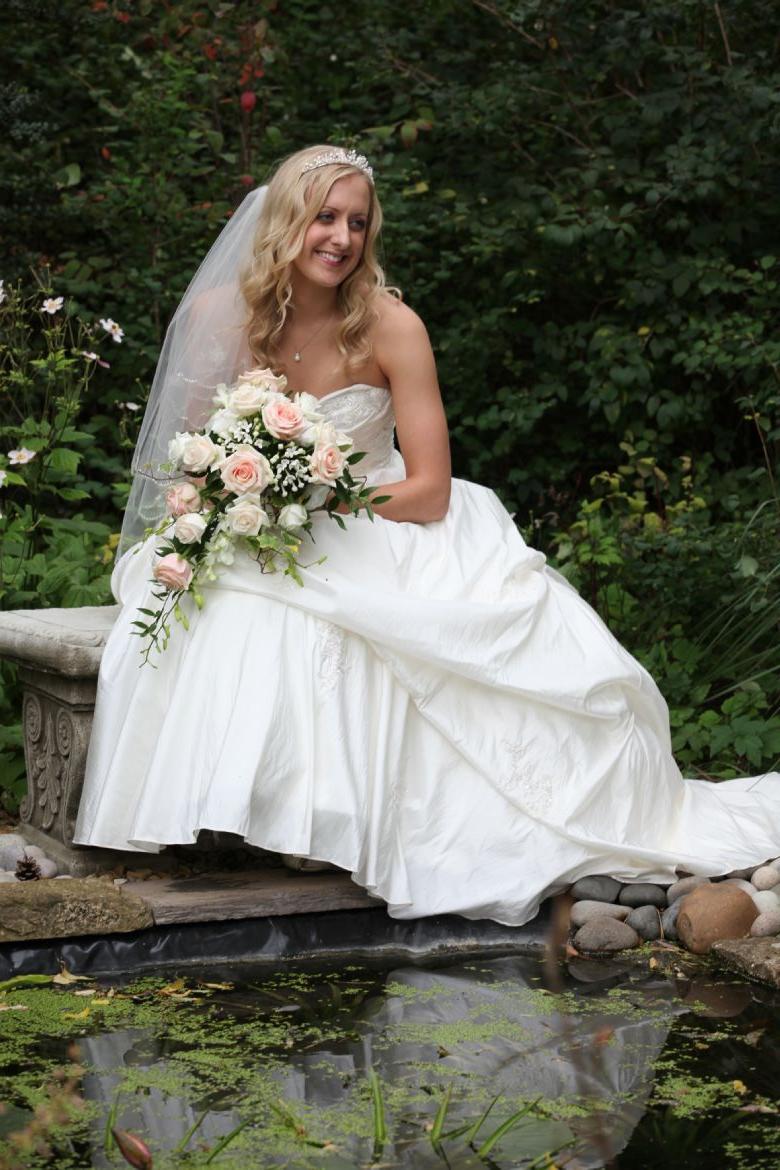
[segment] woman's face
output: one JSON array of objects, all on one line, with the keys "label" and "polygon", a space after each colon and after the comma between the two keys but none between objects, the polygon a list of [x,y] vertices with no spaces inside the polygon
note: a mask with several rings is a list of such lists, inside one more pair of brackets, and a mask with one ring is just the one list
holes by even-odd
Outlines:
[{"label": "woman's face", "polygon": [[293,262],[295,269],[305,278],[321,286],[337,288],[358,265],[364,249],[370,203],[368,180],[356,173],[336,180],[329,189],[324,204],[307,230],[300,253]]}]

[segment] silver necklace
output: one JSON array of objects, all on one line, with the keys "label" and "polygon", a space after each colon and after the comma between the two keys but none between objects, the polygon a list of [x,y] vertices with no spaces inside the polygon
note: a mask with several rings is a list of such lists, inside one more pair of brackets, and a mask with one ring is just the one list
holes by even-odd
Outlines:
[{"label": "silver necklace", "polygon": [[335,319],[332,317],[325,320],[308,339],[305,343],[296,349],[293,354],[293,359],[296,363],[301,361],[301,353],[319,334],[324,329],[326,325]]}]

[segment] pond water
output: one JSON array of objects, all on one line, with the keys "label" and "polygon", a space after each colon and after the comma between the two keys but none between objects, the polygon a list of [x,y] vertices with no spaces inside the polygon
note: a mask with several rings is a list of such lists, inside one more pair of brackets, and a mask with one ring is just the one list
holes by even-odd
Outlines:
[{"label": "pond water", "polygon": [[[8,989],[0,998],[1,1081],[0,1167],[114,1167],[126,1165],[105,1133],[112,1123],[143,1138],[152,1152],[154,1170],[200,1167],[263,1168],[421,1168],[598,1167],[775,1170],[780,1162],[777,1085],[780,1077],[780,997],[758,986],[670,966],[667,971],[576,958],[552,970],[537,958],[506,956],[417,964],[259,967],[188,967],[183,976],[167,971],[124,983],[108,978]],[[20,1150],[18,1132],[27,1128],[29,1146]]]}]

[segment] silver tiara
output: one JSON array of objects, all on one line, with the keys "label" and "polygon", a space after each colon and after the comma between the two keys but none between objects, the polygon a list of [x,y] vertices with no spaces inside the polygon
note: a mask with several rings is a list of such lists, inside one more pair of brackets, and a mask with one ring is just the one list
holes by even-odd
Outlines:
[{"label": "silver tiara", "polygon": [[361,170],[367,177],[373,181],[373,170],[366,157],[352,149],[346,150],[340,147],[336,147],[326,152],[317,155],[304,166],[301,172],[303,174],[323,166],[333,164],[348,164]]}]

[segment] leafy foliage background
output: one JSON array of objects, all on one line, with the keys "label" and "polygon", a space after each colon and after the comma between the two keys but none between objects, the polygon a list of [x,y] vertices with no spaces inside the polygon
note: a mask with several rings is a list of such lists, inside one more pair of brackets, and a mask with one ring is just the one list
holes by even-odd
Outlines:
[{"label": "leafy foliage background", "polygon": [[[143,402],[167,321],[196,266],[233,207],[286,153],[318,140],[356,145],[372,157],[386,216],[386,268],[430,328],[451,426],[456,474],[490,484],[502,497],[524,532],[582,590],[625,644],[649,666],[669,699],[677,753],[688,771],[719,776],[768,769],[780,755],[778,492],[778,148],[780,136],[779,9],[757,1],[658,0],[634,7],[603,0],[431,0],[411,9],[392,0],[155,3],[151,0],[7,0],[0,16],[0,121],[0,225],[4,280],[33,285],[32,270],[87,323],[110,315],[126,330],[121,347],[104,336],[100,354],[112,364],[85,382],[75,425],[73,485],[85,498],[70,502],[29,480],[5,486],[2,606],[103,603],[138,414],[119,404]],[[0,389],[4,450],[22,441],[47,443],[32,403],[23,420],[9,406],[17,393],[6,375]],[[0,748],[8,790],[19,790],[17,693],[6,665],[6,730]],[[6,374],[13,364],[9,329],[0,336]],[[31,537],[31,505],[40,514]]]}]

